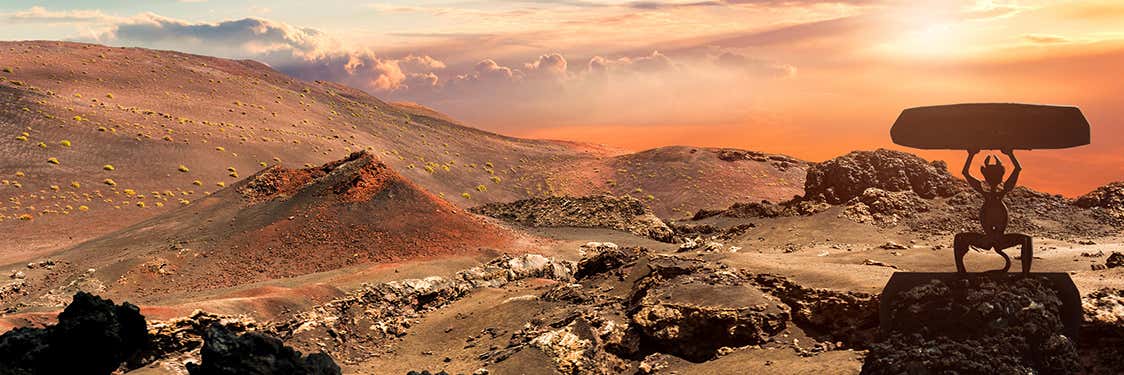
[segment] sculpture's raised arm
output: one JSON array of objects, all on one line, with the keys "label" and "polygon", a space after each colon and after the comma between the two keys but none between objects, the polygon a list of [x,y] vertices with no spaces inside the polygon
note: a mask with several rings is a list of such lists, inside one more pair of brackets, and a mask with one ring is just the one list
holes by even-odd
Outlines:
[{"label": "sculpture's raised arm", "polygon": [[984,190],[979,180],[973,177],[970,172],[970,167],[975,156],[979,151],[979,149],[969,149],[967,158],[962,171],[963,176],[971,187],[982,194]]}]

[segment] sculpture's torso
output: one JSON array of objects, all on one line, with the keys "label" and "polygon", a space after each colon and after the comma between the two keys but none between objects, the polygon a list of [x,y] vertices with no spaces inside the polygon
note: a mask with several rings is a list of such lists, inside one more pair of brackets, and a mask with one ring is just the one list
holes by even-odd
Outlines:
[{"label": "sculpture's torso", "polygon": [[979,218],[985,234],[993,239],[997,239],[1003,236],[1009,221],[1007,208],[1005,204],[1002,200],[1005,192],[1001,191],[992,191],[983,193],[984,202],[981,208]]}]

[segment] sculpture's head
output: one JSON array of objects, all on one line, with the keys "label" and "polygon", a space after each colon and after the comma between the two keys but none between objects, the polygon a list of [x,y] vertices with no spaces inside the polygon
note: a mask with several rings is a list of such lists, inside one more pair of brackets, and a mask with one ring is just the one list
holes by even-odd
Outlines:
[{"label": "sculpture's head", "polygon": [[999,158],[989,155],[985,160],[983,165],[980,168],[981,173],[988,185],[994,188],[1001,184],[1005,173],[1005,168]]}]

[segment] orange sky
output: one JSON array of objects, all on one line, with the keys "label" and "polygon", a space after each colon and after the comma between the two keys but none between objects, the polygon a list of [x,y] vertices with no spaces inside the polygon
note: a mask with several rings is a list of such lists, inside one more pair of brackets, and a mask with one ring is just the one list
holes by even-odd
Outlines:
[{"label": "orange sky", "polygon": [[[891,147],[887,131],[898,114],[907,107],[965,102],[1022,102],[1079,106],[1093,125],[1092,145],[1075,149],[1025,152],[1022,182],[1045,191],[1077,196],[1109,181],[1124,179],[1124,2],[1105,0],[1050,1],[1046,0],[713,0],[630,1],[626,0],[481,0],[468,2],[387,0],[380,2],[324,0],[315,9],[295,0],[272,1],[267,8],[252,0],[185,2],[104,2],[93,8],[87,2],[14,0],[0,4],[0,35],[12,39],[62,39],[175,50],[226,57],[255,59],[298,78],[330,80],[361,88],[387,100],[416,102],[437,109],[472,126],[511,135],[575,140],[613,145],[636,150],[667,145],[725,146],[783,153],[815,162],[858,149]],[[957,171],[963,151],[919,153],[949,161]]]}]

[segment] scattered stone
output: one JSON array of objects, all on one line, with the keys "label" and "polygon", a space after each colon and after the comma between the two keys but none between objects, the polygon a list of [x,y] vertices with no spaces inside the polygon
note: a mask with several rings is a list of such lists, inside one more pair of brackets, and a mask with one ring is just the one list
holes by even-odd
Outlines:
[{"label": "scattered stone", "polygon": [[1105,266],[1108,268],[1114,268],[1124,266],[1124,253],[1117,252],[1113,252],[1106,260]]},{"label": "scattered stone", "polygon": [[879,246],[879,248],[883,249],[892,250],[903,250],[908,248],[904,245],[899,244],[893,241],[889,241]]},{"label": "scattered stone", "polygon": [[1108,269],[1107,268],[1106,265],[1102,264],[1092,264],[1091,266],[1091,270],[1095,271]]},{"label": "scattered stone", "polygon": [[1080,245],[1094,245],[1097,243],[1091,240],[1079,240],[1077,243]]},{"label": "scattered stone", "polygon": [[893,268],[894,269],[898,269],[898,267],[884,262],[869,259],[865,259],[862,263],[862,265],[878,266],[885,267]]},{"label": "scattered stone", "polygon": [[1083,252],[1079,256],[1086,257],[1101,257],[1105,255],[1103,251],[1099,250],[1095,253]]},{"label": "scattered stone", "polygon": [[9,278],[14,279],[23,279],[27,276],[24,272],[20,271],[16,270],[18,271],[15,271],[9,275]]}]

